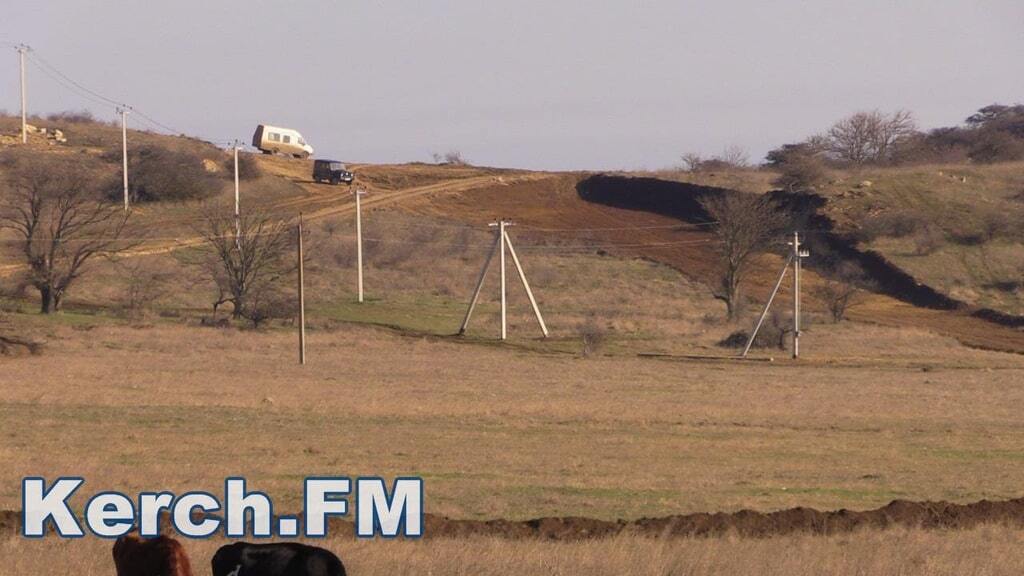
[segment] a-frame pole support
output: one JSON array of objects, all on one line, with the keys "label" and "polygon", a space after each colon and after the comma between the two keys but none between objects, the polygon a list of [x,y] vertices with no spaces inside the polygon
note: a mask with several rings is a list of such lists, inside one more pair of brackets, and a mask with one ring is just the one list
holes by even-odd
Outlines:
[{"label": "a-frame pole support", "polygon": [[743,351],[741,357],[746,357],[762,325],[779,290],[788,269],[794,258],[792,254],[789,255],[770,296],[767,302],[750,337],[749,338]]},{"label": "a-frame pole support", "polygon": [[517,270],[534,312],[544,337],[548,337],[549,333],[526,277],[523,269],[507,232],[504,232],[505,242]]},{"label": "a-frame pole support", "polygon": [[501,237],[500,233],[495,235],[495,239],[483,266],[465,316],[458,333],[460,335],[464,335],[467,328],[483,287],[486,276],[494,256],[497,251],[500,244]]}]

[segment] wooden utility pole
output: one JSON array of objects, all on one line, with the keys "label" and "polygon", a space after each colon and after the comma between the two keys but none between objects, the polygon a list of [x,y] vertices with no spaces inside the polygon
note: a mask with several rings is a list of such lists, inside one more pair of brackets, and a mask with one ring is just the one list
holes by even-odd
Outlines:
[{"label": "wooden utility pole", "polygon": [[304,291],[304,264],[302,216],[300,212],[297,228],[297,246],[298,260],[297,275],[299,302],[299,361],[302,366],[306,364],[305,308]]}]

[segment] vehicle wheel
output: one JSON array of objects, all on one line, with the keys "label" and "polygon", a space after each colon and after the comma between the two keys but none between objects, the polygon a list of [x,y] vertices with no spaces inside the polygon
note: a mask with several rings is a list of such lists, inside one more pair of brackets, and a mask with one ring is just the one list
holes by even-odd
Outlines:
[{"label": "vehicle wheel", "polygon": [[273,151],[267,150],[261,150],[262,154],[269,155],[273,154]]},{"label": "vehicle wheel", "polygon": [[331,182],[332,185],[338,185],[339,181],[336,179],[332,179]]}]

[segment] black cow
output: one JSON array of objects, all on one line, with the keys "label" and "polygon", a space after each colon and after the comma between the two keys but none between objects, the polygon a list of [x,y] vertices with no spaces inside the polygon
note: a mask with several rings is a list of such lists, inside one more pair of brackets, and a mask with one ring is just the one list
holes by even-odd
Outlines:
[{"label": "black cow", "polygon": [[344,565],[336,555],[326,549],[297,543],[284,543],[252,544],[241,541],[220,547],[211,561],[213,576],[346,576]]}]

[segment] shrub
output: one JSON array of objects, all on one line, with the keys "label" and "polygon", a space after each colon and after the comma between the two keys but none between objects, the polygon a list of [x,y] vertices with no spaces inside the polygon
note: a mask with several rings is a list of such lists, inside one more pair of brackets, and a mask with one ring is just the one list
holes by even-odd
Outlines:
[{"label": "shrub", "polygon": [[585,357],[590,357],[598,353],[603,347],[606,341],[607,335],[606,331],[592,318],[590,318],[578,328],[582,343],[582,355]]},{"label": "shrub", "polygon": [[921,215],[904,211],[886,211],[868,218],[862,225],[857,235],[862,242],[870,242],[882,237],[903,238],[912,235],[925,227],[927,223]]},{"label": "shrub", "polygon": [[[258,162],[253,154],[240,152],[238,156],[238,165],[239,179],[243,181],[258,179],[262,174],[262,170]],[[223,164],[223,168],[230,179],[233,179],[234,165],[234,160],[233,153],[229,153],[228,157]]]},{"label": "shrub", "polygon": [[939,229],[934,226],[928,225],[914,235],[914,242],[915,254],[919,256],[926,256],[932,254],[940,249],[945,241],[945,236]]},{"label": "shrub", "polygon": [[72,110],[68,110],[50,114],[45,118],[49,121],[57,123],[93,123],[97,121],[91,112],[83,109],[78,111]]},{"label": "shrub", "polygon": [[815,189],[827,180],[827,172],[822,160],[813,156],[798,155],[787,159],[779,165],[781,174],[774,182],[774,184],[791,191],[799,191]]},{"label": "shrub", "polygon": [[[182,201],[207,198],[218,192],[222,184],[219,179],[204,168],[202,158],[196,153],[184,151],[177,151],[157,146],[146,146],[133,150],[129,149],[129,193],[135,202]],[[109,195],[114,199],[121,199],[122,189],[119,183],[112,187]]]}]

